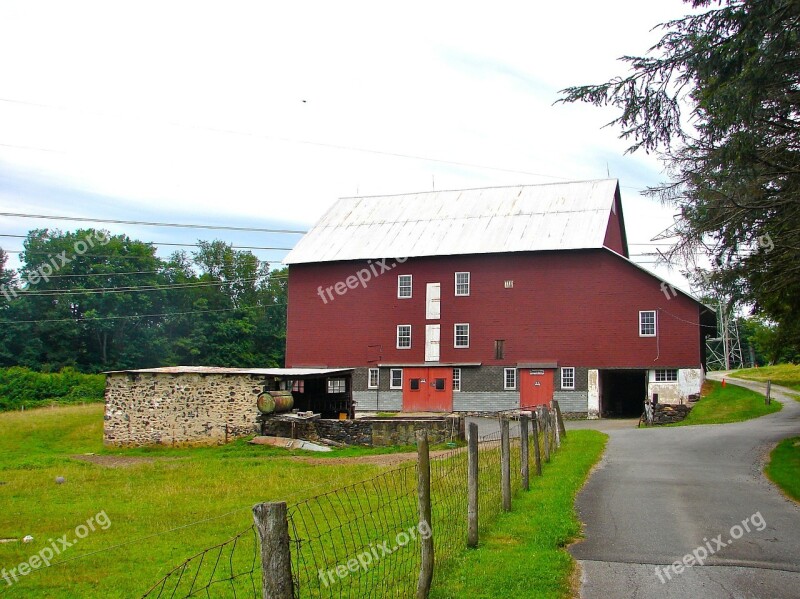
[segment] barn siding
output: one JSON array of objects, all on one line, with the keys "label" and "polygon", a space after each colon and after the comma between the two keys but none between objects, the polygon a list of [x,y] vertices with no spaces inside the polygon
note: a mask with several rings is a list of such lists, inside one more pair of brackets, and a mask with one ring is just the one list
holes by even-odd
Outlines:
[{"label": "barn siding", "polygon": [[[361,261],[290,265],[286,366],[364,367],[372,363],[424,362],[425,301],[425,283],[441,281],[441,362],[475,362],[501,368],[522,362],[554,360],[561,365],[591,364],[595,368],[700,368],[699,304],[682,295],[666,297],[659,280],[607,250],[574,251],[412,258],[401,264],[387,260],[390,270],[350,289],[344,283],[367,264]],[[638,336],[638,311],[659,310],[659,338]],[[453,348],[453,324],[469,321],[471,328],[470,348]],[[454,296],[454,272],[471,272],[471,296]],[[396,325],[412,324],[412,349],[396,349]],[[397,299],[397,275],[413,275],[413,298]],[[317,293],[338,284],[343,293],[323,301]],[[494,358],[494,340],[504,338],[506,353],[501,361]],[[513,289],[504,289],[504,280],[514,280]],[[471,372],[465,368],[462,373],[466,378]]]}]

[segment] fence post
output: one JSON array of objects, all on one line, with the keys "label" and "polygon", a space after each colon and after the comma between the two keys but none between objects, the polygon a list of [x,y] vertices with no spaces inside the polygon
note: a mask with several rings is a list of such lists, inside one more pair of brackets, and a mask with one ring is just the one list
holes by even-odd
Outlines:
[{"label": "fence post", "polygon": [[553,400],[554,405],[555,407],[558,426],[560,433],[560,437],[566,438],[567,435],[565,425],[558,400]]},{"label": "fence post", "polygon": [[543,406],[541,411],[542,417],[543,446],[544,452],[544,459],[548,464],[550,461],[550,426],[549,415],[546,407]]},{"label": "fence post", "polygon": [[551,413],[553,421],[553,431],[554,445],[556,449],[559,449],[561,445],[560,430],[558,425],[557,414],[555,408],[551,408]]},{"label": "fence post", "polygon": [[539,418],[534,411],[532,422],[532,432],[534,447],[535,466],[537,477],[542,475],[541,459],[539,440]]},{"label": "fence post", "polygon": [[260,541],[262,572],[262,595],[264,599],[293,599],[294,595],[293,581],[291,571],[291,559],[286,502],[258,503],[253,508],[253,515]]},{"label": "fence post", "polygon": [[[431,510],[430,462],[428,438],[426,430],[417,430],[416,435],[418,454],[418,507],[420,523],[424,522],[428,524],[428,529],[432,531]],[[416,595],[417,599],[427,599],[432,582],[434,563],[434,554],[433,535],[429,534],[427,538],[421,537],[421,557],[420,570]]]},{"label": "fence post", "polygon": [[550,451],[551,459],[555,452],[556,446],[556,439],[557,429],[553,410],[549,408],[548,413],[548,423],[550,435]]},{"label": "fence post", "polygon": [[520,414],[520,427],[521,477],[521,483],[524,490],[529,490],[529,440],[528,436],[529,430],[529,418],[527,414]]},{"label": "fence post", "polygon": [[765,403],[766,405],[770,405],[771,401],[771,380],[767,380],[766,390]]},{"label": "fence post", "polygon": [[467,543],[468,547],[477,547],[478,543],[478,509],[479,503],[478,498],[479,460],[478,443],[478,425],[470,422],[468,430],[468,532]]},{"label": "fence post", "polygon": [[507,418],[503,417],[500,422],[501,426],[501,477],[502,499],[502,509],[505,511],[511,511],[511,492],[510,469],[510,449],[509,422]]}]

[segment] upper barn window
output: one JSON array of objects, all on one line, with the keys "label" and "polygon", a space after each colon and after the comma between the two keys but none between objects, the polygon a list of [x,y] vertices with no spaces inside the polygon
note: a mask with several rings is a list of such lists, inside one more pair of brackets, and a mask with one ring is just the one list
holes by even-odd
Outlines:
[{"label": "upper barn window", "polygon": [[398,285],[397,298],[412,298],[412,275],[398,275]]},{"label": "upper barn window", "polygon": [[455,296],[470,296],[470,272],[455,272]]},{"label": "upper barn window", "polygon": [[656,315],[656,311],[639,311],[639,336],[645,337],[656,336],[657,326]]}]

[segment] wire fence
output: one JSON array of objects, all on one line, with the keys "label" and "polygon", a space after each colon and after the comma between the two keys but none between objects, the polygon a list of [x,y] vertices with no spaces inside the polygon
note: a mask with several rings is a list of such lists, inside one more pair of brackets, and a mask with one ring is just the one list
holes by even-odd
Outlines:
[{"label": "wire fence", "polygon": [[189,558],[171,571],[142,596],[147,599],[172,598],[210,597],[224,599],[261,598],[261,565],[259,557],[260,553],[258,538],[254,524],[229,540],[207,549]]},{"label": "wire fence", "polygon": [[[289,505],[285,520],[288,526],[287,554],[291,569],[291,596],[298,598],[332,598],[415,597],[421,568],[421,543],[432,535],[436,570],[444,562],[463,552],[468,536],[468,452],[466,446],[444,451],[430,457],[430,522],[422,522],[418,495],[419,463],[412,461],[363,481],[330,491]],[[193,556],[169,573],[145,594],[144,598],[235,597],[261,597],[262,570],[258,531],[252,526],[228,541]],[[478,530],[485,533],[503,509],[502,472],[502,434],[498,431],[479,438],[477,445]],[[502,413],[498,422],[507,421],[509,429],[510,488],[513,496],[523,487],[523,464],[520,415]],[[527,463],[534,472],[535,443],[543,450],[546,442],[555,448],[555,420],[548,410],[538,415],[540,425],[538,437],[529,436]]]}]

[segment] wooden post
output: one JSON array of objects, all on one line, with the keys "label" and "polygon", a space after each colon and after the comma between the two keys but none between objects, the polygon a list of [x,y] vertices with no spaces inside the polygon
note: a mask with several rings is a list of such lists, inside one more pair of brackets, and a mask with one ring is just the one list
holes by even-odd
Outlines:
[{"label": "wooden post", "polygon": [[520,419],[520,427],[521,477],[521,483],[524,490],[529,490],[529,440],[528,436],[529,430],[529,418],[527,414],[521,414]]},{"label": "wooden post", "polygon": [[[561,445],[560,433],[560,429],[558,425],[558,422],[555,408],[551,408],[551,412],[553,433],[554,445],[555,449],[559,449]],[[557,405],[557,402],[552,402]]]},{"label": "wooden post", "polygon": [[550,463],[550,424],[549,415],[547,409],[543,407],[542,412],[543,440],[544,456],[545,462]]},{"label": "wooden post", "polygon": [[554,405],[556,412],[557,421],[561,437],[566,438],[567,434],[566,432],[565,425],[558,400],[553,400]]},{"label": "wooden post", "polygon": [[479,457],[478,446],[478,425],[470,422],[468,432],[468,534],[467,543],[468,547],[477,547],[478,543],[478,515],[479,503],[478,499],[479,466],[478,461]]},{"label": "wooden post", "polygon": [[539,440],[539,420],[535,412],[532,423],[532,430],[534,447],[535,467],[537,477],[542,475],[541,459]]},{"label": "wooden post", "polygon": [[[416,435],[418,454],[418,501],[419,521],[427,523],[429,530],[433,531],[431,518],[430,465],[429,447],[427,434],[427,430],[417,430]],[[430,591],[432,581],[434,565],[434,555],[433,534],[426,538],[420,537],[421,553],[420,570],[416,595],[417,599],[426,599]]]},{"label": "wooden post", "polygon": [[502,509],[505,511],[511,511],[511,492],[510,469],[510,449],[509,422],[507,418],[503,417],[500,422],[501,426],[501,477],[502,499]]},{"label": "wooden post", "polygon": [[766,390],[765,403],[766,405],[770,405],[771,401],[771,380],[767,380]]},{"label": "wooden post", "polygon": [[260,539],[262,572],[262,595],[264,599],[293,599],[294,595],[293,581],[291,571],[291,559],[286,502],[258,503],[253,508],[253,516]]}]

